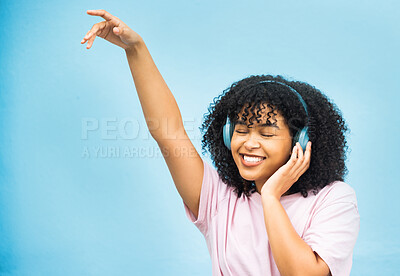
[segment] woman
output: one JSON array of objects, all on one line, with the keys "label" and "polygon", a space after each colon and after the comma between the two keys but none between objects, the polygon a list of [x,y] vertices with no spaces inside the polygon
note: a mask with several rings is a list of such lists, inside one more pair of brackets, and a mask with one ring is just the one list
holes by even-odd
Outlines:
[{"label": "woman", "polygon": [[150,133],[159,145],[190,220],[195,224],[205,237],[212,261],[214,275],[350,275],[352,253],[359,231],[359,217],[355,192],[343,179],[346,172],[345,161],[346,142],[344,136],[346,127],[338,109],[318,90],[307,84],[299,82],[290,82],[279,76],[251,76],[233,84],[213,103],[202,127],[206,132],[203,138],[203,149],[208,149],[217,169],[212,167],[200,157],[186,133],[177,103],[156,67],[142,38],[118,18],[103,10],[90,10],[87,14],[104,17],[105,21],[95,24],[81,42],[90,50],[96,35],[124,49]]}]

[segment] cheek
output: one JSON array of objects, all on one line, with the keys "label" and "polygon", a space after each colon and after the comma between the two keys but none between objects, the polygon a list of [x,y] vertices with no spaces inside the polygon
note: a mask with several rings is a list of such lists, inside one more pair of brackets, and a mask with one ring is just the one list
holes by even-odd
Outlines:
[{"label": "cheek", "polygon": [[232,137],[231,142],[231,148],[233,152],[235,150],[233,149],[238,149],[240,146],[241,145],[244,143],[243,138],[239,137],[234,134]]},{"label": "cheek", "polygon": [[291,140],[289,139],[284,139],[280,140],[276,140],[271,142],[269,146],[270,150],[268,151],[275,156],[285,158],[289,156],[290,156],[292,150],[291,147]]}]

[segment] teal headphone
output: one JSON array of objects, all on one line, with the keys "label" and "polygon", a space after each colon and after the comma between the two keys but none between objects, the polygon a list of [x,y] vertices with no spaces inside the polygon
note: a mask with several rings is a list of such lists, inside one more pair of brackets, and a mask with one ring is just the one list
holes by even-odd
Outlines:
[{"label": "teal headphone", "polygon": [[[301,103],[302,104],[307,116],[307,123],[305,127],[298,131],[293,139],[292,149],[294,147],[297,142],[299,142],[304,151],[309,140],[308,131],[308,113],[307,106],[305,102],[301,96],[295,89],[288,85],[284,83],[276,81],[270,80],[264,80],[266,81],[261,81],[258,83],[274,83],[282,85],[288,88],[294,93],[295,93]],[[229,117],[228,115],[226,121],[226,122],[223,128],[223,139],[225,146],[229,149],[231,149],[231,140],[235,126],[230,122]]]}]

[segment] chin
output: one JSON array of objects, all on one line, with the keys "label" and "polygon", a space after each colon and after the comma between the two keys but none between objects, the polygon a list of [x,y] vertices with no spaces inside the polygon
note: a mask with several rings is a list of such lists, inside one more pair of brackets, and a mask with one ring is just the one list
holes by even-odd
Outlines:
[{"label": "chin", "polygon": [[262,175],[262,180],[259,175],[258,177],[251,173],[247,172],[241,172],[239,169],[240,176],[244,179],[248,181],[266,182],[270,177],[271,176],[270,174],[266,175]]},{"label": "chin", "polygon": [[250,174],[246,173],[248,174],[244,173],[245,174],[241,173],[240,172],[241,177],[246,180],[249,181],[255,181],[257,180],[255,176],[254,178],[254,174]]},{"label": "chin", "polygon": [[242,178],[248,181],[255,181],[255,179],[244,175],[241,175]]}]

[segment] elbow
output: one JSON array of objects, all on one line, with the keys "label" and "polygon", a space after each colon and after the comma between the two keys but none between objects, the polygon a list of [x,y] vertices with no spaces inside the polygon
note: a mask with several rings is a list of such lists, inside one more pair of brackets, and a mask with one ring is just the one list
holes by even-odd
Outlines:
[{"label": "elbow", "polygon": [[296,272],[289,274],[292,276],[331,276],[330,270],[328,266],[325,263],[324,267],[323,265],[318,265],[311,267],[303,267],[300,271],[300,269]]},{"label": "elbow", "polygon": [[309,265],[303,264],[299,267],[296,268],[291,271],[286,273],[282,273],[281,275],[290,276],[331,276],[331,274],[330,270],[328,266],[323,260],[312,265],[308,264]]},{"label": "elbow", "polygon": [[314,273],[308,270],[306,271],[299,271],[291,273],[285,274],[280,274],[283,276],[331,276],[330,271],[328,274],[322,273],[324,272],[316,273],[314,271]]}]

